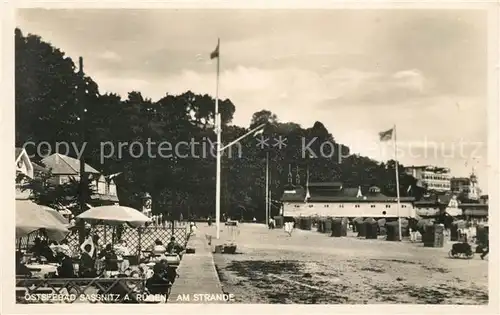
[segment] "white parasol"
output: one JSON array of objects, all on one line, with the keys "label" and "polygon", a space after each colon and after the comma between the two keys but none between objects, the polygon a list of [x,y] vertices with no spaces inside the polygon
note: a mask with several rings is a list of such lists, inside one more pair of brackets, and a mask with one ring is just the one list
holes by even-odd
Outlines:
[{"label": "white parasol", "polygon": [[103,223],[113,225],[117,225],[121,224],[126,223],[133,227],[138,227],[143,225],[147,222],[152,220],[139,211],[135,209],[128,207],[116,205],[110,206],[104,206],[94,207],[84,212],[76,217],[78,219],[82,219],[90,223],[96,224]]},{"label": "white parasol", "polygon": [[56,217],[54,212],[58,213],[54,209],[36,204],[29,200],[16,200],[16,237],[20,238],[27,235],[32,232],[42,229],[46,230],[48,238],[57,241],[64,239],[69,232],[67,226]]}]

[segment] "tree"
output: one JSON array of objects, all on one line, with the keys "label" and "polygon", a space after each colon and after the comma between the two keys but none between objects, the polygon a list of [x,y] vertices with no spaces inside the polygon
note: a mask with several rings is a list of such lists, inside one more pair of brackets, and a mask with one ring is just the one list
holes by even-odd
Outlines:
[{"label": "tree", "polygon": [[[49,173],[45,173],[33,179],[27,179],[25,183],[21,188],[22,191],[30,190],[31,194],[30,199],[37,204],[49,207],[54,209],[65,208],[71,211],[75,216],[80,214],[80,207],[78,203],[79,199],[78,199],[80,188],[79,181],[72,178],[66,183],[62,184],[63,185],[53,183],[55,178],[49,171]],[[87,203],[91,203],[91,197],[95,192],[94,188],[89,184],[84,195],[89,196]]]},{"label": "tree", "polygon": [[[214,215],[215,203],[215,157],[211,150],[211,143],[215,143],[214,122],[215,100],[212,96],[188,91],[178,95],[168,94],[154,102],[135,89],[122,97],[116,94],[100,94],[98,84],[89,77],[78,75],[74,62],[61,51],[35,35],[25,35],[17,28],[15,32],[16,122],[16,145],[20,146],[27,141],[38,143],[46,141],[54,147],[55,142],[62,141],[80,143],[81,130],[85,132],[86,147],[84,153],[85,161],[105,174],[123,172],[116,180],[120,204],[140,208],[140,193],[148,192],[152,195],[154,213],[172,214],[187,213],[203,216]],[[271,139],[269,146],[263,149],[256,146],[256,139],[249,136],[223,155],[222,168],[222,208],[226,211],[243,207],[258,218],[263,218],[265,203],[265,156],[269,153],[272,199],[279,199],[288,181],[288,165],[299,170],[300,184],[304,185],[308,168],[310,181],[342,181],[345,187],[362,187],[379,186],[384,194],[395,196],[395,161],[383,163],[351,153],[348,146],[337,142],[334,137],[319,120],[308,128],[293,122],[281,122],[271,110],[263,109],[253,114],[248,128],[229,125],[237,108],[229,99],[219,100],[223,132],[223,143],[227,144],[256,126],[266,122],[264,136]],[[70,200],[76,192],[69,186],[57,191],[46,182],[44,188],[35,188],[37,201],[48,205],[57,202],[71,202],[60,199],[63,190]],[[399,165],[400,194],[405,195],[409,185],[413,185],[411,194],[416,196],[422,193],[415,184],[415,179],[404,173],[404,167]],[[35,154],[34,161],[38,161],[48,152],[35,152],[28,146],[29,154]],[[86,109],[83,125],[80,120],[79,97]],[[188,145],[176,153],[176,144],[198,142],[196,146]],[[167,140],[171,150],[161,150],[159,144]],[[286,145],[279,149],[275,141],[281,137]],[[145,149],[141,155],[139,145],[131,146],[136,140]],[[107,147],[102,147],[104,143],[112,143],[113,152]],[[85,87],[85,94],[81,94],[77,87]],[[303,145],[312,142],[309,150],[305,150]],[[127,144],[120,148],[119,142]],[[69,155],[76,156],[73,149]]]}]

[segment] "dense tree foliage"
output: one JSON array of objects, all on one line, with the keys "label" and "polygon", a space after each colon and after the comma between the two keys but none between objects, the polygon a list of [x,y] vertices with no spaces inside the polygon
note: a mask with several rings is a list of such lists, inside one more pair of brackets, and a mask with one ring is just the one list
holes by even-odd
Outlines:
[{"label": "dense tree foliage", "polygon": [[[25,35],[17,28],[15,32],[16,50],[15,68],[16,90],[16,145],[21,146],[30,140],[35,143],[48,142],[55,148],[55,143],[63,141],[80,145],[83,130],[87,144],[84,153],[87,163],[106,174],[122,172],[116,179],[120,201],[124,205],[137,206],[140,193],[146,191],[153,196],[153,212],[175,215],[213,215],[215,203],[215,160],[210,144],[216,141],[213,128],[214,114],[214,99],[209,95],[201,95],[188,91],[180,95],[172,95],[165,91],[165,97],[155,102],[145,97],[138,91],[130,91],[124,100],[116,94],[100,94],[97,83],[90,78],[79,74],[76,63],[36,35]],[[270,158],[271,187],[273,199],[279,199],[288,181],[290,164],[293,169],[293,180],[297,180],[296,169],[299,169],[300,185],[305,183],[306,167],[310,169],[310,181],[342,181],[344,186],[357,187],[379,186],[387,195],[395,195],[394,161],[380,163],[365,157],[350,154],[347,146],[338,143],[319,120],[309,129],[292,122],[280,122],[277,116],[268,110],[261,110],[252,116],[249,128],[268,122],[263,136],[272,137],[267,148],[258,148],[254,137],[247,137],[225,154],[222,164],[222,211],[244,213],[248,217],[263,218],[265,187],[265,167],[266,153]],[[230,125],[236,106],[228,99],[219,102],[223,124],[223,142],[227,144],[251,129]],[[171,154],[158,146],[164,140],[174,145],[182,141],[199,141],[193,152],[185,146],[180,152],[186,156]],[[408,186],[415,184],[414,179],[404,174],[400,165],[400,186],[402,195],[406,194]],[[27,146],[28,154],[35,154],[34,161],[40,160],[47,152],[36,152],[32,146]],[[273,145],[280,135],[286,139],[286,147],[280,149]],[[129,146],[134,141],[142,143],[145,152],[140,154],[138,146]],[[317,156],[301,148],[312,141],[310,148]],[[319,156],[323,142],[323,150],[328,156]],[[120,142],[130,144],[119,150]],[[69,156],[77,156],[72,146]],[[148,152],[147,142],[152,143]]]}]

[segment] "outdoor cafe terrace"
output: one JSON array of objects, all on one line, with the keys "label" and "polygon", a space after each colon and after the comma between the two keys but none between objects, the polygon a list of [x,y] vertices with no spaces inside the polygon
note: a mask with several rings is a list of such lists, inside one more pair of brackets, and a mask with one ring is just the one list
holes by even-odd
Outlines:
[{"label": "outdoor cafe terrace", "polygon": [[166,302],[172,285],[177,276],[176,270],[183,256],[190,233],[190,226],[186,224],[161,224],[154,222],[135,209],[118,206],[93,207],[76,218],[91,225],[85,230],[84,243],[80,244],[80,237],[77,228],[68,228],[67,220],[56,211],[35,204],[30,201],[23,201],[16,204],[16,299],[18,303],[155,303]]}]

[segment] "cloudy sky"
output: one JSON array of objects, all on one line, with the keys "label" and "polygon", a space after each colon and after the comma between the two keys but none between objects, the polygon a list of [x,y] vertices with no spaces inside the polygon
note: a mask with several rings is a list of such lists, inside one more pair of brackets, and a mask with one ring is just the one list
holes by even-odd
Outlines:
[{"label": "cloudy sky", "polygon": [[85,70],[99,85],[101,92],[115,92],[125,98],[130,90],[138,90],[155,101],[167,93],[174,94],[190,91],[215,94],[215,63],[208,58],[221,37],[221,69],[220,98],[231,98],[236,107],[233,124],[248,127],[252,113],[267,108],[276,113],[280,121],[292,121],[309,128],[316,121],[321,121],[339,142],[347,144],[355,152],[378,159],[393,158],[393,149],[387,145],[379,145],[377,133],[396,125],[400,160],[406,165],[431,164],[450,167],[455,176],[467,175],[475,164],[482,186],[486,188],[487,94],[487,17],[484,11],[448,10],[278,10],[274,11],[244,10],[46,10],[32,9],[18,11],[17,24],[23,32],[37,34],[75,59],[84,56]]}]

